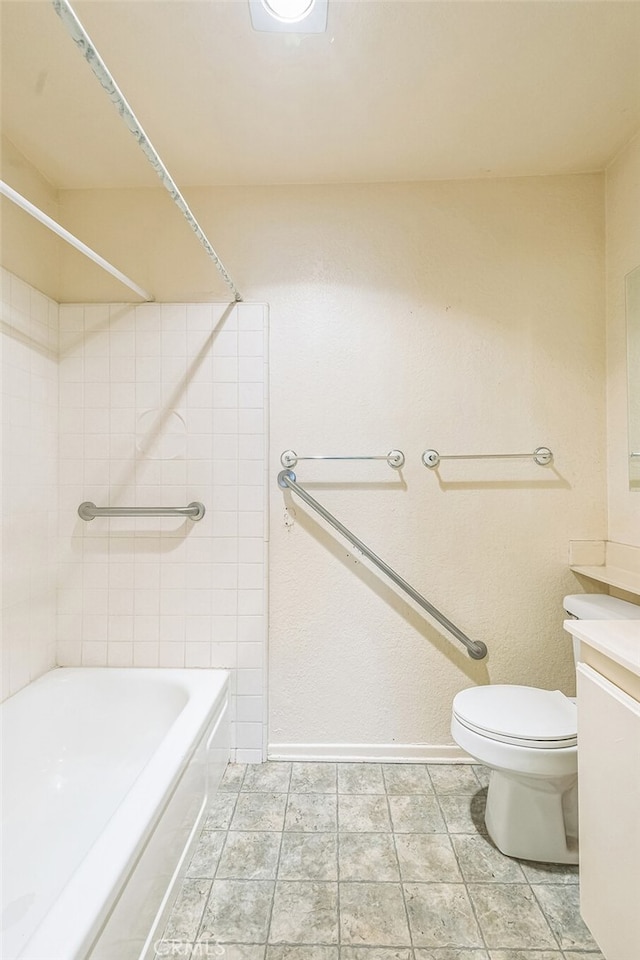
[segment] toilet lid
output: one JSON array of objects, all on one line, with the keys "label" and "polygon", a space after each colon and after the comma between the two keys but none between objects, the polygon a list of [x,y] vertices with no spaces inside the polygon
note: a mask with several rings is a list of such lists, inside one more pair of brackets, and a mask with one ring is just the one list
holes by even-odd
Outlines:
[{"label": "toilet lid", "polygon": [[454,697],[453,713],[460,722],[471,729],[493,739],[529,746],[566,747],[575,745],[577,741],[577,712],[575,703],[559,691],[551,691],[526,686],[493,684],[463,690]]}]

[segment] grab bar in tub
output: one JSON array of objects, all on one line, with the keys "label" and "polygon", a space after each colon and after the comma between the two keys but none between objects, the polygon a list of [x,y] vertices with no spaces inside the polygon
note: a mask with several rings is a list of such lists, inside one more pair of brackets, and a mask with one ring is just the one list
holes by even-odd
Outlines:
[{"label": "grab bar in tub", "polygon": [[405,463],[405,455],[401,450],[393,449],[387,455],[366,456],[344,455],[345,456],[323,455],[299,456],[294,450],[287,450],[283,452],[280,459],[282,466],[289,469],[295,467],[299,460],[333,460],[346,461],[365,460],[369,461],[374,460],[385,460],[389,466],[395,469],[399,469],[403,467]]},{"label": "grab bar in tub", "polygon": [[201,502],[195,501],[184,507],[161,506],[157,507],[122,507],[118,506],[108,507],[98,507],[93,503],[88,501],[80,504],[78,514],[82,520],[89,521],[97,517],[146,517],[173,516],[186,517],[194,521],[201,520],[205,513],[205,507]]},{"label": "grab bar in tub", "polygon": [[278,475],[278,484],[281,489],[289,489],[295,493],[362,553],[391,580],[460,642],[465,646],[470,657],[479,660],[487,656],[487,647],[482,641],[473,641],[398,574],[306,491],[296,480],[296,475],[290,470],[283,470]]},{"label": "grab bar in tub", "polygon": [[541,466],[548,465],[553,459],[553,453],[548,447],[540,446],[535,449],[533,453],[511,454],[479,454],[457,455],[440,455],[435,449],[429,449],[424,451],[421,458],[424,465],[430,469],[436,469],[442,460],[468,460],[491,459],[531,459],[537,464]]}]

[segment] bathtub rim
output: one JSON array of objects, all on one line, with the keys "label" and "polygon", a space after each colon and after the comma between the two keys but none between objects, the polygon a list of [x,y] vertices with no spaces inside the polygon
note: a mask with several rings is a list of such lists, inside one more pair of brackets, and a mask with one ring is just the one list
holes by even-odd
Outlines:
[{"label": "bathtub rim", "polygon": [[59,667],[45,674],[25,689],[44,682],[63,671],[104,676],[106,670],[110,674],[176,683],[188,693],[188,700],[169,728],[164,738],[142,768],[126,795],[114,810],[110,819],[53,903],[16,956],[16,960],[39,960],[50,955],[52,942],[64,960],[81,958],[89,951],[99,935],[130,874],[147,843],[190,760],[212,720],[225,709],[228,701],[230,671],[210,668]]}]

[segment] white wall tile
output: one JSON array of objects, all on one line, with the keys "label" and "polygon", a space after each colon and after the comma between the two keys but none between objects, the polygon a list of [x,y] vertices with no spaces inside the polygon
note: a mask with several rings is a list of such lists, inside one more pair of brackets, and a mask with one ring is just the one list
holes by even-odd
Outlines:
[{"label": "white wall tile", "polygon": [[[178,304],[148,304],[137,307],[119,305],[61,306],[61,325],[67,350],[60,371],[61,433],[60,554],[67,558],[58,621],[61,655],[68,660],[110,665],[216,667],[231,668],[234,691],[238,666],[244,714],[234,729],[235,746],[244,755],[260,759],[264,676],[264,410],[264,328],[267,313],[262,305]],[[101,503],[139,504],[204,502],[207,512],[201,524],[164,518],[96,520],[84,525],[75,514],[81,498]],[[16,407],[16,419],[27,414]]]}]

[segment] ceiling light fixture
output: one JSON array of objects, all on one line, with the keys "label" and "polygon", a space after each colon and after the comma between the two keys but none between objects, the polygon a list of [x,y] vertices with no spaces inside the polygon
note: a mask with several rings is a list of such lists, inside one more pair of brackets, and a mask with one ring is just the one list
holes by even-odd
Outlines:
[{"label": "ceiling light fixture", "polygon": [[328,0],[249,0],[250,13],[252,25],[256,31],[267,32],[321,33],[326,31],[327,23],[327,12]]}]

